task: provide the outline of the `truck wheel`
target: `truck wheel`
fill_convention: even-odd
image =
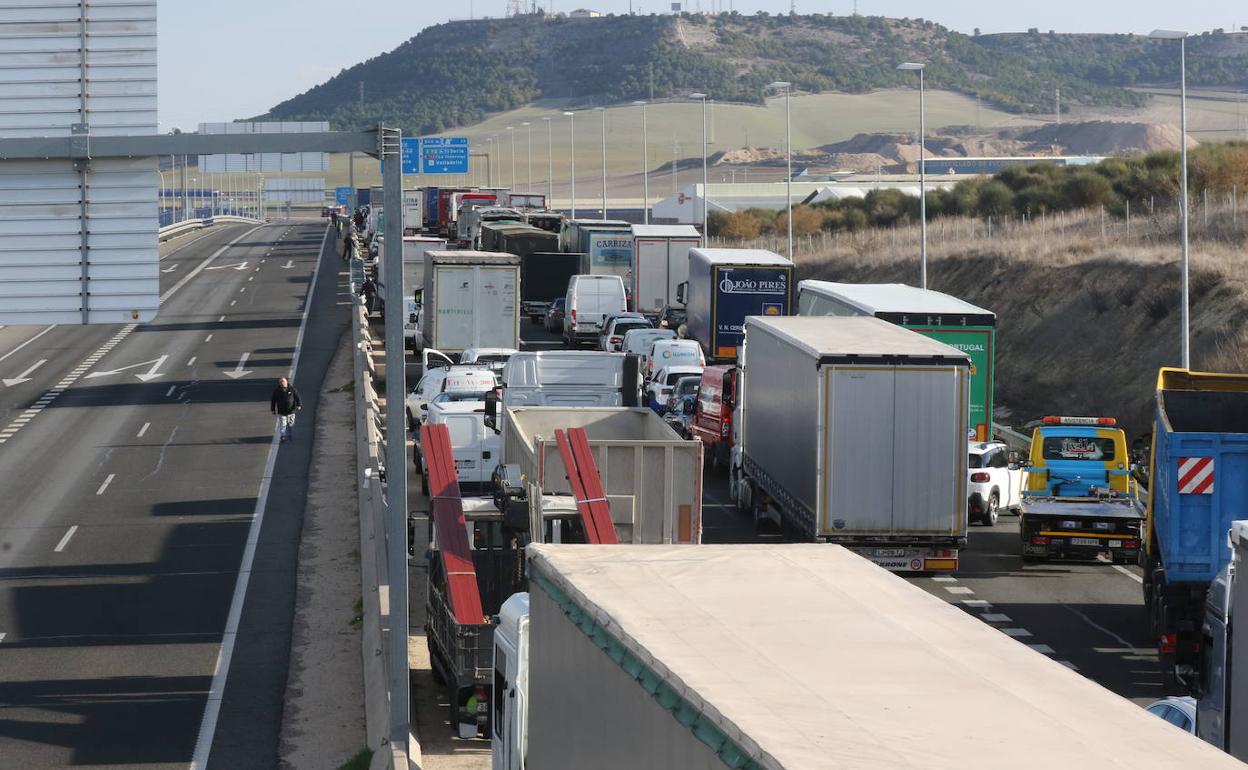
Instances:
[[[993,492],[990,496],[988,506],[986,511],[982,516],[981,521],[984,526],[992,527],[998,522],[1000,512],[999,497],[998,492]]]

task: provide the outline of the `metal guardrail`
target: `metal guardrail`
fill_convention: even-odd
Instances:
[[[263,224],[262,220],[228,215],[202,219],[189,219],[158,229],[158,235],[159,241],[163,242],[177,236],[220,223],[236,223]]]
[[[1031,436],[1014,430],[1000,423],[992,422],[994,434],[1010,448],[1017,450],[1026,450],[1030,448]]]

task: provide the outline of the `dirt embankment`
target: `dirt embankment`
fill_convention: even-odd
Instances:
[[[1001,236],[985,237],[983,227],[971,238],[965,223],[933,228],[929,251],[929,286],[995,311],[998,315],[997,414],[1010,424],[1020,425],[1049,413],[1117,416],[1133,438],[1150,431],[1158,368],[1178,365],[1180,332],[1178,248],[1172,221],[1157,223],[1147,237],[1099,237],[1099,218],[1087,217],[1063,227],[1053,222],[1027,224]],[[1196,369],[1242,372],[1248,364],[1248,273],[1239,263],[1247,233],[1242,224],[1224,240],[1196,241],[1192,251],[1191,299],[1192,361]],[[798,261],[800,277],[866,283],[917,282],[917,244],[894,248],[882,234],[835,242],[822,258]],[[1231,230],[1214,220],[1209,232]]]

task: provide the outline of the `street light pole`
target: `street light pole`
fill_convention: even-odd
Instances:
[[[1190,351],[1189,267],[1190,258],[1189,243],[1189,223],[1190,219],[1188,184],[1185,49],[1186,32],[1170,30],[1156,30],[1149,35],[1155,39],[1179,41],[1181,87],[1180,91],[1181,115],[1180,149],[1181,171],[1180,175],[1181,183],[1180,226],[1181,234],[1181,368],[1191,370]]]
[[[602,207],[601,212],[603,220],[607,218],[607,169],[606,146],[606,110],[602,107],[596,107],[595,110],[601,113],[602,126],[601,137],[602,190]]]
[[[515,134],[513,126],[505,126],[510,136],[511,153],[510,158],[511,171],[510,178],[510,189],[514,191],[516,186],[515,163]]]
[[[925,181],[925,99],[924,76],[925,64],[919,63],[904,63],[898,66],[898,70],[915,71],[919,73],[920,116],[919,139],[920,150],[918,162],[919,171],[920,193],[920,283],[922,289],[927,289],[927,233],[926,210]]]
[[[532,170],[532,124],[528,121],[524,121],[521,125],[527,128],[527,192],[532,192],[533,181]]]
[[[703,175],[701,195],[702,219],[702,232],[703,242],[707,243],[709,238],[708,223],[708,162],[707,105],[708,94],[702,93],[694,93],[689,95],[689,98],[701,101],[702,107],[703,141]]]
[[[769,85],[770,88],[783,89],[785,94],[786,132],[786,171],[787,243],[787,256],[790,260],[794,260],[794,254],[792,192],[792,175],[791,121],[790,100],[792,83],[784,81],[777,81]]]
[[[647,101],[635,101],[634,104],[641,107],[641,116],[643,144],[642,162],[643,182],[643,223],[648,225],[650,216],[650,206],[648,182],[648,140],[646,112]]]
[[[547,125],[548,137],[548,186],[547,207],[552,209],[553,205],[553,148],[552,117],[547,116],[542,118]]]
[[[574,113],[570,111],[566,111],[562,114],[569,117],[570,139],[570,179],[571,183],[570,198],[570,219],[576,219],[576,212],[575,179],[576,178],[575,165],[575,142]]]

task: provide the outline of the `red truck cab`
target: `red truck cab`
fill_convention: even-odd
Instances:
[[[737,385],[739,372],[734,365],[717,365],[705,367],[696,396],[694,414],[690,427],[691,435],[704,443],[704,456],[713,469],[720,470],[727,468],[733,443],[732,419],[737,401]]]

